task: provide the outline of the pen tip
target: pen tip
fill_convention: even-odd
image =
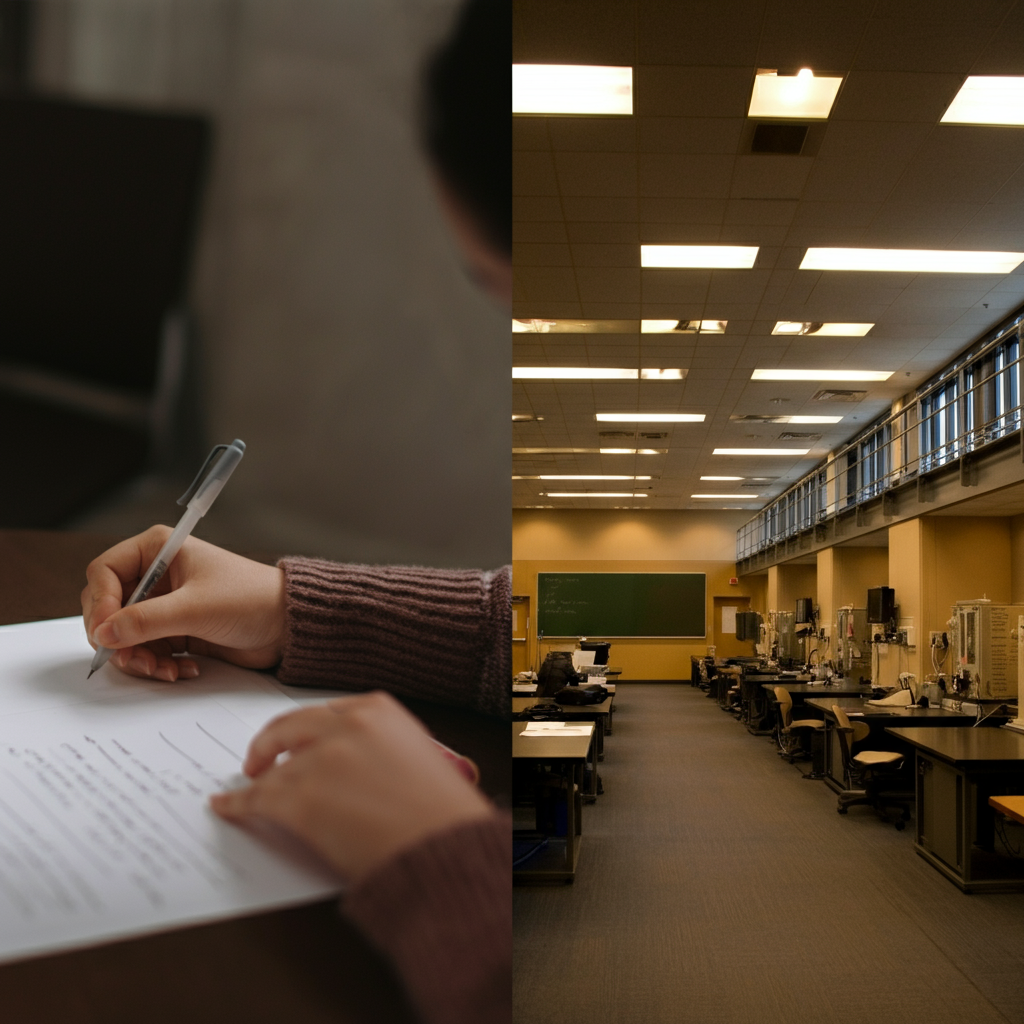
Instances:
[[[87,679],[91,678],[92,674],[94,674],[96,670],[97,669],[91,669],[87,676]]]

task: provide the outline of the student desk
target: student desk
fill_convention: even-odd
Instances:
[[[573,723],[588,728],[587,736],[522,736],[528,722],[512,722],[512,745],[513,761],[549,765],[560,774],[564,785],[565,837],[548,835],[548,847],[534,855],[522,868],[513,871],[513,881],[573,881],[575,873],[582,829],[582,795],[584,766],[593,741],[594,724],[587,722]],[[537,799],[537,815],[544,811],[548,801]],[[546,831],[538,820],[538,832]]]
[[[988,804],[989,797],[1024,791],[1024,734],[1005,728],[890,728],[886,731],[915,747],[917,820],[915,848],[918,854],[965,892],[1024,891],[1024,861],[999,854],[995,834],[993,810]]]
[[[613,731],[613,721],[615,705],[616,684],[604,682],[599,676],[590,681],[603,684],[611,697],[611,701],[605,725],[605,735],[611,735]],[[515,683],[511,686],[513,699],[537,693],[538,683]],[[580,685],[588,685],[587,682]]]
[[[963,727],[974,720],[960,713],[939,708],[915,709],[876,706],[861,698],[820,696],[808,699],[806,704],[822,712],[826,723],[824,739],[825,769],[825,783],[837,793],[847,791],[841,750],[836,733],[837,722],[831,709],[835,704],[852,717],[851,722],[862,721],[869,726],[870,734],[865,743],[868,749],[898,750],[905,753],[906,747],[885,735],[885,727],[897,725],[908,727]]]
[[[339,914],[334,900],[301,907],[106,944],[102,946],[0,965],[0,1017],[15,1024],[50,1024],[54,1021],[101,1022],[143,1021],[147,1024],[222,1024],[226,1021],[286,1020],[294,1024],[412,1024],[414,1019],[390,967]],[[0,530],[0,625],[79,614],[86,563],[121,538],[50,531]],[[472,758],[480,768],[482,788],[507,806],[511,790],[507,722],[422,702],[406,702],[442,742]]]
[[[595,761],[602,761],[604,756],[604,736],[611,733],[609,726],[612,714],[613,698],[610,696],[598,704],[584,705],[555,705],[561,707],[567,721],[593,721],[596,726],[594,742],[595,748]],[[556,703],[553,699],[526,697],[512,697],[512,710],[514,714],[524,711],[541,703]],[[591,785],[587,796],[597,798],[597,773],[595,768],[591,778]]]

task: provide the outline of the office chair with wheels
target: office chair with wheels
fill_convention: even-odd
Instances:
[[[817,719],[809,719],[793,720],[793,703],[791,694],[783,686],[775,686],[774,690],[777,712],[777,737],[780,755],[793,764],[797,756],[805,756],[808,752],[801,741],[801,737],[812,736],[822,733],[824,722]],[[823,779],[823,773],[816,768],[803,777],[809,779]]]
[[[900,770],[904,760],[903,754],[893,751],[867,750],[853,751],[853,746],[867,738],[870,729],[865,722],[851,723],[849,718],[839,706],[833,705],[832,710],[837,722],[837,734],[844,770],[846,789],[838,795],[838,813],[846,814],[850,806],[857,804],[870,804],[882,819],[888,821],[887,807],[902,808],[902,814],[894,822],[896,830],[903,830],[910,815],[909,805],[914,798],[911,780],[907,780]]]

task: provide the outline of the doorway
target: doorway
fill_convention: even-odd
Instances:
[[[714,603],[713,620],[713,638],[717,658],[740,657],[750,657],[754,655],[754,647],[752,641],[739,641],[736,637],[736,614],[750,610],[750,597],[716,597],[712,599]]]

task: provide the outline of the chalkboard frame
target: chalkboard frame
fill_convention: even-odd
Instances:
[[[622,572],[618,573],[598,572],[539,572],[537,583],[538,604],[537,611],[537,621],[538,635],[546,639],[565,639],[582,636],[592,639],[652,639],[675,640],[705,640],[707,636],[707,573],[665,572],[661,573],[641,572]],[[700,618],[702,633],[683,632],[675,633],[628,633],[582,629],[575,632],[550,631],[545,628],[545,616],[550,614],[544,608],[545,584],[548,579],[562,577],[602,577],[620,576],[647,579],[668,576],[686,578],[690,581],[700,579]],[[693,606],[697,604],[696,599],[691,599]],[[692,616],[690,623],[695,623],[696,619]]]

